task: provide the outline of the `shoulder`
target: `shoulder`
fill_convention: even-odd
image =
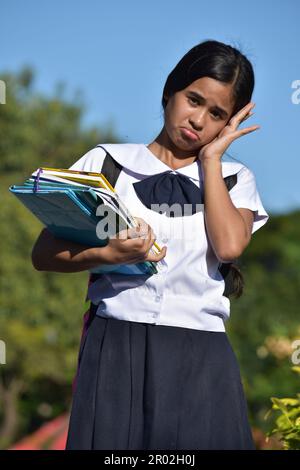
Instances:
[[[95,147],[87,152],[68,168],[71,170],[81,171],[94,172],[98,172],[101,168],[106,154],[104,150],[99,147]]]
[[[256,180],[255,176],[253,172],[250,168],[245,165],[241,163],[231,162],[222,162],[222,172],[223,178],[232,175],[236,175],[236,180],[232,190],[237,191],[237,190],[242,191],[249,191],[249,187],[253,191],[257,190],[256,185]]]
[[[238,162],[222,162],[222,171],[223,177],[236,174],[238,176],[238,180],[246,176],[250,177],[253,176],[254,178],[254,175],[250,168],[243,164]]]
[[[238,163],[225,162],[222,164],[226,165],[226,171],[223,172],[227,175],[232,174],[237,174],[237,179],[236,183],[229,192],[231,199],[236,208],[242,209],[240,208],[248,209],[254,212],[254,218],[252,230],[252,234],[261,227],[269,220],[269,216],[264,207],[257,187],[256,178],[252,170],[245,165]]]
[[[78,171],[99,172],[101,169],[107,152],[111,154],[118,162],[118,163],[123,164],[129,156],[133,157],[140,148],[140,144],[134,144],[120,143],[116,144],[106,143],[101,143],[86,153],[76,161],[72,165],[69,169]]]
[[[79,171],[99,172],[101,170],[105,156],[108,153],[125,169],[131,172],[142,174],[151,174],[161,171],[161,162],[157,159],[150,155],[150,152],[144,143],[119,143],[115,144],[111,143],[101,143],[89,151],[84,155],[69,168]]]

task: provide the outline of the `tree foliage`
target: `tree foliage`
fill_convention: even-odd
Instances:
[[[31,69],[25,68],[16,76],[8,74],[1,77],[5,80],[7,93],[5,105],[0,106],[0,125],[1,207],[0,215],[1,225],[1,253],[0,272],[1,278],[0,301],[0,339],[6,344],[6,365],[0,365],[0,448],[7,445],[14,439],[29,431],[43,421],[67,409],[71,398],[71,385],[75,371],[82,324],[82,316],[86,308],[85,299],[88,277],[87,272],[70,274],[36,272],[31,263],[31,249],[43,225],[7,190],[11,184],[20,184],[39,166],[68,167],[99,142],[118,142],[110,127],[102,129],[96,128],[85,130],[82,124],[84,106],[75,99],[70,103],[63,97],[60,86],[52,97],[41,96],[33,90],[34,73]]]
[[[290,398],[279,398],[273,397],[271,398],[272,406],[271,412],[275,413],[280,412],[279,416],[276,417],[276,426],[268,434],[268,438],[274,434],[278,434],[285,450],[300,450],[300,393],[298,393],[296,397]],[[295,366],[292,369],[300,375],[300,367]]]

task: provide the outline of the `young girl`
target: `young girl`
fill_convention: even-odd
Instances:
[[[47,230],[43,230],[31,254],[36,269],[69,272],[87,270],[100,264],[125,264],[146,261],[160,261],[158,273],[151,275],[125,275],[113,273],[99,275],[89,286],[88,295],[92,305],[86,331],[80,348],[78,374],[73,399],[67,445],[68,449],[254,449],[238,363],[223,326],[230,315],[230,301],[225,292],[225,280],[220,270],[221,266],[228,266],[241,255],[250,242],[252,234],[266,223],[269,217],[262,204],[252,171],[240,163],[222,161],[223,154],[234,140],[259,128],[255,125],[238,130],[239,125],[251,115],[254,104],[250,102],[254,86],[253,69],[248,59],[233,47],[216,41],[205,41],[192,48],[178,63],[167,79],[163,92],[164,126],[151,144],[101,144],[78,160],[70,169],[99,172],[108,155],[120,171],[114,187],[133,215],[138,216],[139,228],[126,231],[126,237],[111,238],[105,247],[93,248],[54,238]],[[149,251],[155,240],[163,249],[159,256]],[[234,293],[241,295],[241,285]]]

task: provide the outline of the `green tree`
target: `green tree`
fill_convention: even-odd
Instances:
[[[283,444],[285,450],[300,450],[300,393],[298,393],[296,397],[290,398],[280,398],[271,397],[272,405],[271,413],[278,412],[280,413],[276,420],[276,427],[268,433],[268,438],[274,434],[278,434]],[[295,366],[291,369],[300,374],[300,367]]]
[[[29,68],[24,68],[19,74],[15,75],[3,72],[2,77],[6,84],[6,104],[0,107],[0,152],[1,156],[0,167],[0,172],[16,172],[21,176],[27,176],[29,171],[40,166],[50,166],[59,165],[63,168],[71,165],[76,157],[80,156],[99,142],[114,142],[118,140],[110,124],[101,129],[95,127],[83,131],[82,119],[85,108],[81,92],[77,92],[72,100],[68,101],[64,96],[66,87],[63,82],[56,85],[54,96],[46,97],[34,91],[34,72]]]
[[[10,185],[20,183],[40,166],[68,167],[99,142],[118,142],[111,127],[84,129],[82,123],[84,105],[76,96],[71,103],[64,98],[62,87],[58,86],[54,96],[47,97],[39,95],[33,88],[34,74],[30,68],[25,68],[17,75],[3,74],[7,91],[6,104],[0,106],[0,123],[1,209],[0,213],[1,227],[0,248],[1,252],[0,273],[1,278],[0,299],[0,339],[6,343],[6,365],[0,364],[0,447],[6,447],[15,439],[33,429],[46,418],[50,418],[68,409],[71,397],[71,384],[75,373],[82,323],[82,316],[86,307],[84,303],[88,279],[87,272],[70,274],[36,272],[31,263],[31,249],[43,225],[8,191]]]
[[[300,222],[300,211],[295,211],[288,214],[274,216],[270,213],[270,220],[263,229],[254,234],[252,241],[243,254],[241,259],[241,263],[246,285],[244,294],[240,299],[232,300],[231,309],[231,319],[228,326],[228,331],[241,366],[243,381],[248,401],[251,420],[252,424],[268,431],[270,423],[265,421],[264,417],[269,407],[269,400],[271,396],[288,396],[297,392],[298,388],[298,379],[290,374],[292,347],[293,340],[300,336],[299,304],[298,300],[300,283],[300,248],[299,244]]]

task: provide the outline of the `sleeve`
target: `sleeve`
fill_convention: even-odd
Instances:
[[[103,162],[106,154],[104,149],[99,147],[95,147],[89,151],[85,154],[69,167],[70,170],[94,172],[100,173],[102,168]]]
[[[248,208],[254,212],[254,221],[252,230],[252,234],[260,228],[267,222],[269,218],[268,214],[263,206],[257,187],[255,177],[252,171],[248,167],[244,167],[237,173],[237,183],[229,192],[232,201],[236,208]]]

